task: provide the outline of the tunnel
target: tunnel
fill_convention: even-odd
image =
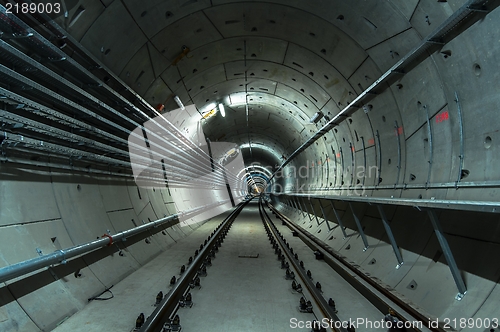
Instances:
[[[500,194],[499,149],[500,13],[497,0],[27,0],[1,0],[0,13],[0,331],[142,331],[361,331],[396,330],[419,331],[499,331],[500,267]],[[404,327],[387,326],[388,321],[406,323]]]

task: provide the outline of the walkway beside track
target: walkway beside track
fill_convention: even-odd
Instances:
[[[202,289],[195,289],[191,291],[194,304],[192,308],[183,308],[178,311],[183,331],[226,331],[230,332],[239,331],[291,331],[290,324],[290,318],[296,318],[303,321],[315,320],[313,314],[302,313],[298,310],[300,295],[291,291],[291,281],[285,280],[285,270],[280,268],[280,262],[277,258],[267,236],[259,214],[257,199],[246,206],[234,222],[215,259],[212,261],[213,265],[207,269],[208,276],[201,279]],[[258,258],[244,258],[239,256],[252,256],[258,254]],[[311,331],[306,328],[298,328],[293,331]]]

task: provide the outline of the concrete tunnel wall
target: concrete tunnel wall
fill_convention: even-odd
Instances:
[[[498,38],[499,11],[494,11],[483,20],[466,31],[416,67],[399,81],[369,103],[369,112],[359,110],[297,157],[296,162],[285,168],[285,172],[307,166],[308,170],[303,172],[316,176],[293,178],[287,189],[292,191],[298,188],[309,189],[315,188],[314,193],[320,194],[347,195],[358,194],[381,197],[424,198],[468,200],[498,200],[497,188],[468,188],[462,191],[451,188],[456,181],[475,182],[498,180],[499,176],[495,166],[498,161],[498,145],[494,143],[498,140],[498,116],[496,111],[500,106],[497,84],[499,77],[500,56]],[[417,18],[412,17],[413,28],[370,49],[370,56],[349,79],[357,94],[361,92],[358,86],[367,87],[395,62],[389,50],[410,47],[426,34],[428,27],[419,26]],[[376,190],[350,191],[345,189],[360,185],[380,187]],[[436,185],[447,183],[449,187],[425,189],[425,183]],[[460,121],[463,125],[463,157],[461,150]],[[403,189],[404,185],[424,185],[419,189]],[[432,3],[421,1],[419,7]],[[457,112],[460,106],[462,114],[462,120]],[[430,133],[427,123],[427,111],[429,116]],[[417,8],[416,15],[425,9]],[[432,163],[429,145],[432,144]],[[326,179],[327,168],[331,178]],[[463,171],[459,168],[463,159]],[[391,188],[398,185],[398,191]],[[402,161],[398,165],[399,154]],[[325,162],[328,157],[328,167]]]
[[[176,213],[174,205],[167,189],[139,189],[132,181],[78,174],[61,173],[54,170],[47,172],[41,168],[13,167],[2,164],[0,168],[2,176],[0,183],[1,200],[0,219],[0,267],[37,257],[37,249],[46,254],[96,239],[109,232],[113,234]],[[84,307],[90,298],[97,295],[105,289],[115,284],[162,252],[166,250],[201,224],[192,224],[183,228],[173,224],[163,232],[152,235],[123,249],[121,256],[114,250],[103,257],[85,256],[72,261],[73,270],[65,271],[68,275],[56,272],[57,279],[45,270],[29,274],[32,278],[17,278],[6,283],[0,290],[0,331],[27,331],[50,330],[66,318]],[[75,277],[77,270],[82,276]]]
[[[292,191],[304,185],[306,189],[323,188],[313,193],[325,194],[325,187],[338,188],[328,191],[328,195],[346,195],[348,186],[357,185],[356,165],[376,166],[381,169],[381,189],[364,191],[367,196],[450,199],[498,200],[498,188],[438,189],[388,189],[384,185],[426,184],[429,173],[429,141],[426,110],[429,114],[434,151],[429,183],[454,183],[460,176],[460,139],[458,107],[454,94],[458,92],[464,127],[464,181],[476,182],[498,180],[498,110],[500,102],[498,91],[500,52],[498,24],[500,12],[496,10],[423,62],[382,94],[373,99],[368,114],[360,110],[300,155],[290,166],[296,167],[322,164],[329,157],[329,177],[291,178],[284,190]],[[457,291],[448,268],[436,254],[439,248],[426,215],[413,209],[403,207],[385,208],[406,262],[401,269],[395,271],[396,262],[376,211],[361,205],[354,205],[368,236],[370,247],[365,253],[360,237],[351,236],[345,242],[338,227],[329,233],[325,224],[318,226],[308,220],[303,227],[431,314],[447,318],[476,317],[491,318],[499,315],[496,302],[500,295],[497,284],[500,273],[494,262],[498,252],[499,230],[496,216],[474,213],[441,212],[440,218],[459,265],[464,272],[469,292],[460,303],[454,300]],[[1,165],[0,200],[0,267],[37,256],[36,247],[46,253],[94,239],[109,230],[113,233],[133,227],[132,218],[138,223],[175,213],[167,190],[140,190],[130,181],[92,177],[87,175],[50,173],[51,181],[39,169]],[[123,257],[115,254],[81,269],[82,277],[76,279],[72,274],[51,283],[46,275],[31,293],[25,294],[26,283],[9,282],[1,289],[0,329],[5,331],[49,329],[84,306],[88,298],[117,282],[186,235],[193,229],[171,226],[165,235],[155,234],[150,244],[141,241],[129,247]],[[347,89],[327,89],[328,80],[320,84],[340,101],[323,106],[330,118],[399,59],[391,50],[402,56],[465,1],[428,1],[390,1],[391,13],[408,26],[390,38],[388,32],[370,27],[372,35],[366,36],[366,29],[351,28],[351,36],[358,44],[351,49],[359,50],[342,72],[340,84]],[[145,75],[150,84],[135,85],[133,81],[142,67],[145,39],[137,38],[136,43],[121,51],[118,44],[106,59],[100,52],[101,44],[114,37],[103,34],[97,24],[92,29],[90,20],[83,27],[75,25],[72,34],[151,103],[155,103],[171,93],[162,79],[183,99],[190,99],[186,88],[175,84],[178,74],[167,71],[163,78]],[[315,80],[329,63],[318,55],[314,57],[296,47],[304,68],[294,68],[307,76],[311,72],[317,73]],[[86,12],[103,19],[122,10],[110,7]],[[356,229],[350,213],[342,214],[346,204],[337,203],[350,234]],[[358,178],[366,186],[379,185],[378,176]],[[367,39],[376,34],[381,42],[366,49]],[[216,75],[207,75],[203,78],[216,85]],[[401,145],[401,165],[398,166],[398,138]],[[302,139],[309,137],[313,131],[309,129],[300,134]],[[336,154],[343,150],[344,168]],[[303,111],[310,116],[321,106]],[[203,93],[194,98],[204,102],[207,94]],[[188,86],[197,86],[199,78],[194,78]],[[414,280],[418,286],[414,289],[406,288]],[[265,47],[258,55],[266,59]],[[306,95],[300,102],[311,103]],[[129,78],[125,74],[129,69],[134,73]],[[336,220],[329,211],[327,219]],[[381,147],[377,147],[377,130]],[[376,264],[369,264],[374,257]]]

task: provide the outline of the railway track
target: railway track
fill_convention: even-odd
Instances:
[[[410,331],[445,331],[441,328],[426,328],[427,319],[388,291],[373,285],[374,281],[356,274],[356,269],[325,245],[262,199],[259,199],[257,216],[257,205],[246,202],[236,207],[219,225],[189,259],[179,278],[173,283],[169,292],[157,302],[157,308],[134,330],[140,332],[157,332],[180,331],[184,325],[186,330],[200,329],[192,320],[203,319],[209,321],[226,305],[235,307],[226,310],[235,310],[241,302],[245,302],[246,294],[256,293],[255,284],[261,284],[254,276],[249,276],[247,281],[234,268],[227,268],[233,264],[243,264],[241,258],[259,258],[252,261],[253,266],[258,267],[262,264],[261,278],[268,284],[278,285],[282,292],[272,296],[282,297],[291,309],[282,315],[289,317],[298,317],[309,324],[297,324],[293,326],[290,318],[290,328],[299,327],[304,331],[338,331],[345,332],[354,331],[359,323],[344,314],[350,309],[343,306],[339,315],[334,300],[326,297],[320,280],[313,279],[312,275],[332,276],[338,274],[348,282],[339,287],[352,287],[369,301],[362,305],[377,313],[371,315],[387,326],[386,314],[389,307],[394,308],[395,312],[390,318],[403,323],[412,321],[411,327],[391,330]],[[239,215],[244,210],[248,210],[242,223],[251,221],[252,225],[250,232],[260,240],[254,244],[253,251],[258,244],[258,253],[254,255],[242,255],[236,256],[234,251],[244,247],[248,229],[239,224]],[[217,256],[213,269],[219,269],[217,274],[209,270],[211,276],[205,280],[211,280],[208,286],[191,296],[191,291],[200,285],[200,277],[207,276],[207,267],[212,265],[212,260]],[[244,311],[246,307],[241,307],[239,320],[230,321],[226,316],[224,324],[238,330],[240,322],[261,309]],[[230,246],[229,252],[222,251],[225,255],[219,254],[219,250],[233,224],[240,225],[236,233],[229,238]],[[319,267],[309,261],[318,253],[322,254],[323,274],[318,273],[309,266]],[[229,289],[234,298],[221,304],[217,298]],[[265,231],[255,235],[255,224],[259,217]],[[192,306],[193,302],[201,303],[192,310],[179,312],[180,308]],[[262,238],[265,233],[271,246],[267,249]],[[274,250],[275,258],[270,262],[270,254],[267,250]],[[273,214],[280,225],[276,225],[272,218]],[[213,278],[224,277],[225,283]],[[242,288],[238,291],[234,291],[235,284]],[[415,321],[422,322],[421,326],[415,326]],[[211,327],[217,330],[217,323]],[[266,316],[266,311],[258,314]],[[288,326],[283,326],[284,330],[289,330]],[[204,330],[210,331],[209,325]],[[368,331],[377,329],[362,329]]]

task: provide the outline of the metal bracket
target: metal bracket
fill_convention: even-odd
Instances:
[[[311,199],[309,200],[312,211],[315,218],[318,226],[322,225],[321,224],[320,225],[319,220],[315,211],[314,207],[312,203],[312,200]]]
[[[459,159],[460,159],[458,176],[457,178],[456,185],[456,189],[458,189],[459,182],[461,181],[464,162],[464,131],[462,114],[461,105],[457,92],[455,92],[455,101],[457,104],[457,109],[459,126],[460,148],[460,152]]]
[[[404,263],[401,253],[398,247],[391,228],[388,221],[387,217],[383,208],[381,205],[377,205],[377,207],[387,235],[391,244],[396,257],[398,262],[396,269],[399,269]]]
[[[466,293],[467,289],[459,269],[457,265],[448,243],[445,237],[438,218],[436,213],[433,209],[429,209],[428,214],[434,229],[437,238],[441,248],[451,272],[457,287],[460,293],[454,298],[457,300],[461,300]]]
[[[337,211],[334,206],[333,201],[330,201],[332,209],[335,215],[341,230],[343,234],[343,239],[344,241],[347,237],[347,235],[345,231],[345,227],[343,225],[342,219],[340,217]]]
[[[350,208],[355,221],[360,235],[364,244],[364,248],[363,251],[366,251],[369,247],[366,236],[364,232],[361,224],[359,219],[354,211],[354,210],[351,203],[349,203],[349,206]]]

